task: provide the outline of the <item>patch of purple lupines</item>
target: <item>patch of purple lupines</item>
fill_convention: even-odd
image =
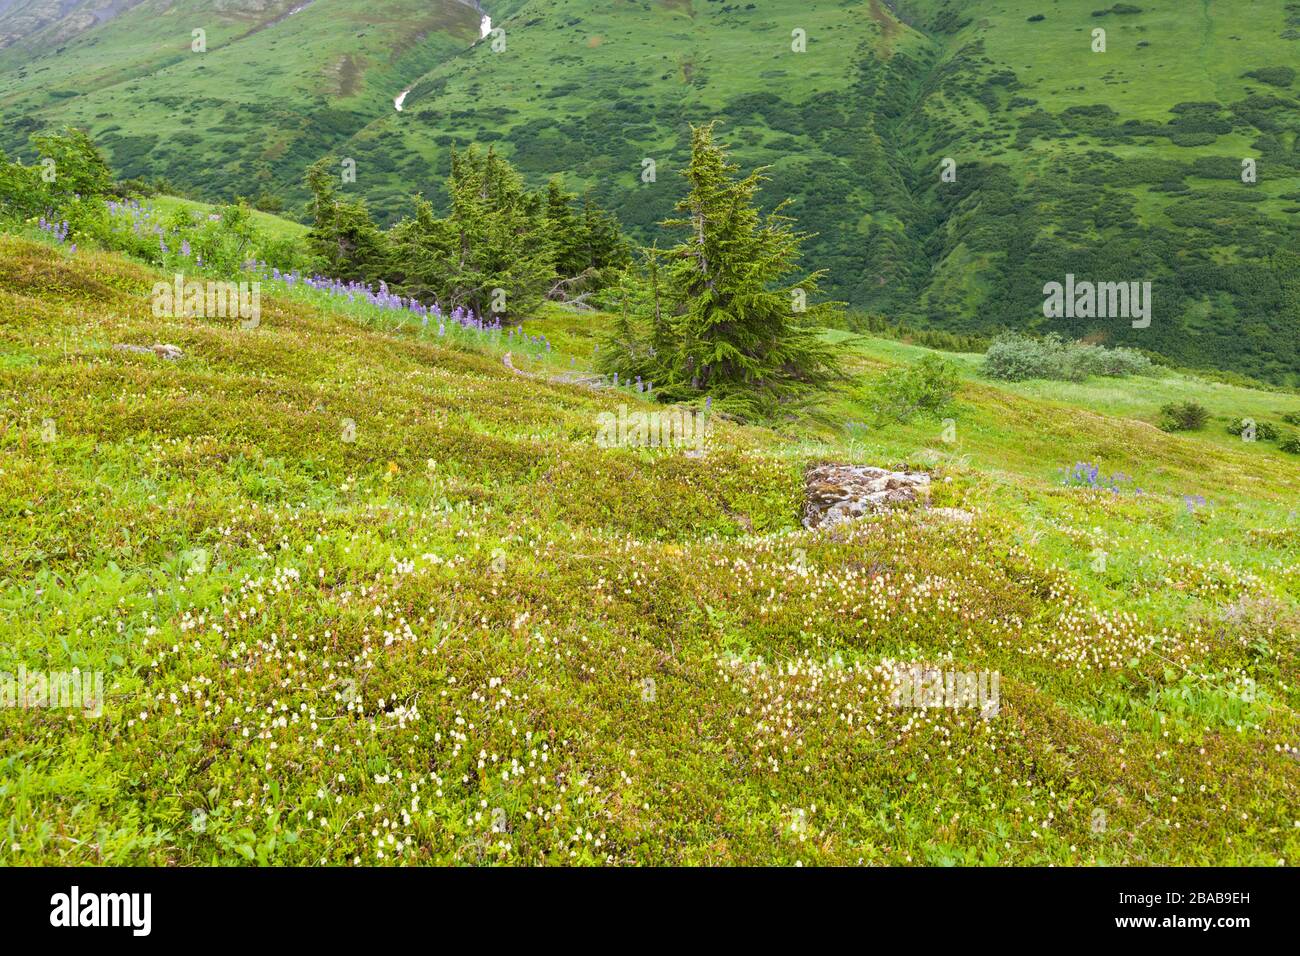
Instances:
[[[65,242],[68,236],[70,229],[69,224],[65,221],[56,222],[48,220],[43,215],[39,220],[39,226],[41,230],[47,233],[59,243]]]
[[[498,318],[487,324],[472,311],[458,307],[446,312],[438,303],[426,304],[413,297],[403,297],[392,292],[383,281],[377,289],[364,282],[341,280],[322,275],[304,275],[300,270],[282,271],[274,267],[267,269],[266,263],[250,263],[250,269],[272,280],[281,282],[290,288],[306,287],[336,298],[345,299],[350,302],[360,302],[383,310],[408,312],[422,319],[421,325],[428,327],[431,319],[437,321],[442,335],[447,321],[478,331],[498,331],[502,328]]]
[[[407,313],[419,317],[422,328],[429,328],[436,322],[438,336],[445,336],[448,322],[465,330],[483,333],[505,333],[509,340],[551,351],[551,344],[545,335],[530,336],[518,327],[504,328],[498,316],[486,321],[471,310],[459,306],[446,311],[439,303],[426,304],[413,297],[397,296],[382,280],[377,288],[358,281],[345,281],[318,274],[305,276],[300,270],[282,271],[265,263],[252,262],[246,264],[246,269],[263,278],[284,283],[289,288],[308,288],[351,303],[359,302],[387,311]]]
[[[119,225],[128,227],[136,235],[152,234],[160,237],[164,235],[163,227],[152,219],[153,211],[134,200],[118,201],[110,200],[105,204],[111,216],[113,230],[117,232]]]
[[[1128,490],[1126,486],[1133,478],[1121,473],[1106,475],[1101,472],[1098,466],[1090,462],[1076,462],[1072,468],[1060,468],[1061,484],[1070,487],[1081,487],[1096,490],[1108,490],[1115,494]],[[1133,492],[1137,495],[1143,494],[1142,489],[1134,487]]]

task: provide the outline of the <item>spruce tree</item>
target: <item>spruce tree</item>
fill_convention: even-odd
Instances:
[[[618,221],[611,213],[595,204],[588,193],[584,193],[581,232],[583,266],[602,272],[624,268],[631,262],[631,250]]]
[[[385,235],[372,220],[364,200],[341,200],[334,186],[334,172],[338,164],[333,158],[326,157],[309,167],[306,179],[313,196],[311,207],[314,223],[307,235],[308,246],[325,275],[346,281],[377,282],[386,277],[388,270],[388,243]]]
[[[580,213],[573,209],[575,195],[564,190],[560,178],[556,177],[549,182],[546,198],[546,217],[549,236],[555,251],[555,269],[558,279],[550,297],[568,299],[618,282],[617,273],[631,262],[630,250],[617,219],[591,201],[589,194],[584,194]]]
[[[427,304],[448,302],[450,298],[448,271],[452,255],[454,231],[449,222],[437,218],[429,201],[417,195],[415,199],[416,214],[399,222],[389,232],[393,253],[391,263],[390,284],[395,291],[404,296],[411,297]]]
[[[482,318],[519,319],[535,310],[555,278],[554,253],[547,235],[542,198],[525,190],[522,179],[509,163],[491,149],[483,156],[473,147],[463,153],[453,153],[450,181],[451,213],[447,220],[453,245],[448,260],[448,305],[470,308]]]
[[[565,191],[559,176],[549,180],[546,197],[546,218],[549,238],[555,251],[555,271],[560,278],[566,279],[580,276],[588,267],[583,226],[574,212],[572,205],[576,195]]]
[[[692,158],[684,174],[691,188],[676,208],[683,214],[662,224],[688,233],[678,245],[657,254],[652,250],[642,274],[650,289],[646,341],[630,348],[613,341],[601,363],[606,371],[651,376],[665,400],[689,400],[712,394],[726,407],[745,417],[770,417],[842,377],[838,349],[824,342],[817,327],[838,305],[833,303],[811,304],[824,270],[801,275],[796,272],[801,246],[808,236],[793,230],[783,202],[765,216],[754,202],[764,178],[762,169],[737,179],[737,166],[727,161],[725,149],[713,141],[713,124],[692,129]]]

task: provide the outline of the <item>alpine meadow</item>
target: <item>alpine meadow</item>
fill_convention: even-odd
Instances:
[[[990,884],[929,882],[925,893],[976,898],[1000,921],[1018,905],[1081,924],[1247,927],[1287,913],[1249,874],[1300,861],[1300,1],[1279,0],[412,0],[0,0],[0,863],[35,868],[118,868],[514,866],[997,868]],[[1044,867],[1116,871],[1094,896],[1060,888]],[[51,926],[82,926],[77,885],[65,879]],[[1175,892],[1150,904],[1124,893],[1159,884],[1206,891],[1199,910]],[[1125,874],[1149,867],[1199,868],[1140,884]],[[889,911],[924,918],[934,910],[902,894]],[[361,906],[389,891],[347,883]]]

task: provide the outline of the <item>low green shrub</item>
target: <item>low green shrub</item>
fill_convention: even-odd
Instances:
[[[1254,436],[1256,440],[1271,441],[1276,441],[1279,436],[1278,429],[1272,423],[1242,418],[1233,420],[1229,423],[1226,430],[1230,435],[1245,436],[1249,430],[1251,423],[1254,427]]]
[[[1193,431],[1203,428],[1209,417],[1209,411],[1202,405],[1193,401],[1166,404],[1161,409],[1161,428],[1167,431]]]
[[[930,353],[897,374],[888,375],[877,385],[877,416],[882,421],[907,422],[918,413],[937,414],[953,399],[959,385],[959,372],[955,363]]]
[[[1016,381],[1038,378],[1063,378],[1063,368],[1060,339],[1052,336],[1039,339],[1007,333],[995,339],[985,354],[982,370],[986,376],[1006,381]]]
[[[1064,341],[1059,335],[1053,334],[1038,338],[1012,333],[1006,333],[996,338],[986,352],[982,370],[986,376],[1006,381],[1041,379],[1080,381],[1094,375],[1116,377],[1150,373],[1153,366],[1149,358],[1137,351],[1127,348],[1106,348],[1100,345]]]

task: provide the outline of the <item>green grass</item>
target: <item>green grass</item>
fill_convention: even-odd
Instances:
[[[151,316],[152,273],[112,255],[0,238],[0,516],[0,670],[104,671],[107,701],[98,721],[72,711],[0,709],[0,858],[10,863],[97,863],[1150,864],[1276,864],[1297,859],[1297,633],[1300,467],[1266,448],[1161,432],[1138,420],[1171,389],[1211,400],[1214,385],[1133,380],[1044,390],[965,379],[952,411],[958,442],[945,444],[938,421],[868,429],[870,381],[921,350],[872,339],[860,344],[858,385],[825,404],[823,420],[760,430],[719,421],[705,455],[597,446],[598,415],[640,398],[511,374],[501,352],[538,374],[585,367],[606,318],[549,309],[525,326],[553,342],[551,354],[484,337],[443,338],[372,311],[266,285],[261,324]],[[905,511],[821,533],[798,527],[803,468],[820,460],[918,464],[934,475],[933,505],[971,509],[970,526]],[[1000,673],[1000,713],[891,708],[881,668],[894,661]],[[1082,459],[1133,475],[1141,496],[1062,487],[1055,470]],[[1295,402],[1294,396],[1226,390],[1215,414]],[[176,343],[178,362],[112,350],[114,343]],[[1189,513],[1182,494],[1210,499]]]
[[[1190,400],[1206,406],[1212,418],[1204,429],[1184,436],[1196,441],[1213,443],[1232,450],[1244,445],[1239,434],[1228,434],[1227,425],[1243,418],[1272,423],[1284,432],[1297,430],[1282,420],[1287,415],[1300,415],[1300,395],[1292,391],[1267,391],[1211,380],[1186,372],[1157,367],[1150,376],[1134,376],[1122,379],[1094,377],[1082,382],[1039,380],[994,383],[981,375],[982,354],[944,354],[958,365],[964,378],[974,386],[994,384],[999,392],[1035,399],[1039,403],[1054,404],[1159,426],[1163,405]],[[856,350],[865,362],[905,363],[914,361],[930,350],[902,342],[869,338]],[[1250,451],[1295,464],[1297,458],[1277,449],[1276,443],[1260,441],[1251,446]],[[840,410],[849,419],[859,410],[851,402]],[[834,341],[854,338],[846,333],[829,333]]]
[[[251,210],[250,214],[252,222],[260,235],[270,240],[296,240],[305,237],[309,227],[282,217],[257,210]],[[219,205],[164,195],[158,195],[147,200],[147,205],[151,205],[156,211],[155,219],[164,220],[177,209],[184,209],[192,213],[205,216],[219,212]]]

